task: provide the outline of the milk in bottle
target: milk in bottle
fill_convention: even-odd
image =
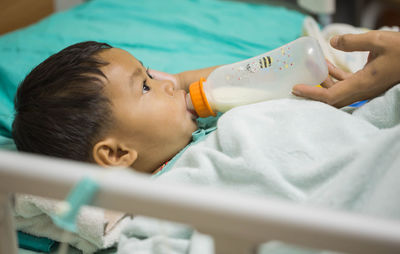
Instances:
[[[208,76],[207,80],[203,79],[190,85],[190,92],[187,96],[188,108],[194,109],[200,117],[215,116],[217,112],[225,112],[234,107],[258,102],[268,100],[291,97],[291,91],[293,86],[297,84],[317,85],[323,82],[328,76],[328,72],[327,65],[320,47],[318,43],[314,38],[308,37],[302,37],[298,39],[278,48],[263,54],[246,60],[231,64],[222,66],[216,69]]]

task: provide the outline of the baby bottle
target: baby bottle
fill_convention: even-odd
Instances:
[[[318,43],[314,38],[308,37],[302,37],[298,39],[278,48],[263,54],[246,60],[231,64],[222,66],[216,69],[208,76],[206,81],[203,77],[198,81],[191,84],[186,98],[188,109],[194,109],[200,117],[215,116],[217,112],[225,112],[234,107],[272,99],[287,98],[291,97],[291,91],[293,86],[297,84],[318,85],[324,81],[328,75],[327,65],[320,47]]]

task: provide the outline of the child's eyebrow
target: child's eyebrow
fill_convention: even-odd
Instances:
[[[136,68],[132,73],[130,77],[130,84],[133,85],[134,85],[134,78],[142,74],[143,74],[143,69],[141,68]],[[144,69],[144,67],[143,63],[139,60],[138,60],[142,66]]]
[[[140,68],[136,68],[138,69],[135,69],[132,73],[130,77],[130,83],[133,84],[134,82],[135,77],[140,76],[143,72],[144,71]]]

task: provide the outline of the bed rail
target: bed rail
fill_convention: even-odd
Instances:
[[[104,208],[144,215],[189,224],[201,232],[214,236],[216,253],[253,253],[259,244],[271,240],[277,240],[289,243],[319,249],[325,249],[353,253],[400,253],[400,222],[319,208],[301,205],[283,201],[250,196],[219,189],[179,184],[155,183],[147,176],[123,169],[105,169],[89,164],[16,152],[0,151],[0,193],[3,200],[0,211],[7,211],[8,202],[3,198],[12,193],[25,193],[63,200],[71,188],[85,176],[91,177],[99,183],[100,189],[94,200],[93,205]],[[10,232],[14,232],[11,213],[3,212],[0,227],[0,236],[8,235],[9,239],[15,239],[15,235],[10,237]],[[9,254],[13,247],[0,245],[0,254]]]

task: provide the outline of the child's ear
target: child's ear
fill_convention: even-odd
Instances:
[[[125,145],[112,138],[107,138],[102,140],[95,144],[93,148],[93,158],[96,163],[102,166],[116,166],[129,167],[136,161],[137,157],[137,152],[136,150]]]

